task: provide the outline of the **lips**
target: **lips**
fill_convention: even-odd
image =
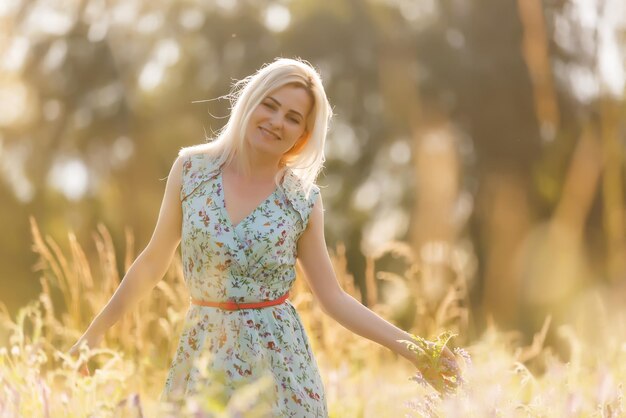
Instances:
[[[281,140],[281,138],[279,136],[272,132],[262,127],[259,127],[259,128],[264,135],[273,137],[274,138],[277,140]]]

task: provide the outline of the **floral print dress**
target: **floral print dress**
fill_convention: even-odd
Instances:
[[[289,290],[295,278],[296,244],[306,225],[319,190],[315,184],[306,197],[299,177],[288,168],[279,187],[236,226],[232,225],[225,208],[221,170],[214,157],[202,153],[186,156],[183,167],[181,195],[182,209],[182,228],[181,249],[184,279],[192,298],[204,301],[232,301],[243,303],[277,299]],[[216,376],[223,376],[224,389],[228,395],[265,374],[273,378],[273,417],[328,417],[324,388],[310,344],[296,309],[288,299],[281,304],[262,308],[233,310],[190,304],[175,354],[166,378],[161,400],[167,400],[175,393],[182,396],[196,392],[203,366]],[[196,361],[202,354],[208,354],[208,363]]]

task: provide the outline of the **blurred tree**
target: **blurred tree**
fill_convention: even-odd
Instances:
[[[25,287],[18,292],[13,278],[30,278],[33,259],[27,216],[33,214],[43,230],[64,244],[68,228],[75,231],[78,241],[87,245],[98,221],[107,225],[115,242],[123,242],[125,226],[133,227],[138,249],[146,244],[155,225],[168,171],[179,147],[201,142],[225,123],[230,104],[224,97],[233,80],[244,77],[278,56],[302,56],[320,69],[336,116],[328,139],[326,170],[321,178],[328,212],[327,243],[345,242],[350,271],[361,286],[365,275],[364,255],[389,239],[409,239],[418,254],[429,242],[444,242],[451,248],[470,239],[480,262],[479,286],[475,288],[474,303],[506,326],[520,325],[532,279],[521,260],[527,243],[561,208],[574,164],[572,158],[586,128],[604,154],[599,191],[574,197],[571,204],[589,208],[573,227],[582,226],[581,239],[590,238],[582,250],[615,283],[624,277],[624,143],[624,71],[615,73],[612,88],[602,87],[607,71],[598,55],[599,45],[626,25],[609,21],[611,0],[581,13],[578,2],[478,1],[343,0],[334,2],[237,0],[208,2],[82,1],[61,6],[42,1],[16,1],[0,9],[2,65],[0,71],[0,176],[0,229],[6,233],[0,253],[0,293],[16,295],[8,307],[15,309],[37,293],[34,280],[23,280]],[[393,259],[383,268],[394,269]]]

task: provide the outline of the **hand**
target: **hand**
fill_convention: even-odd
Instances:
[[[447,331],[438,336],[435,342],[430,341],[418,336],[410,335],[413,341],[403,340],[414,354],[412,361],[418,370],[418,373],[412,379],[424,385],[428,384],[441,393],[453,393],[463,382],[461,370],[457,361],[456,355],[450,350],[446,346],[450,338],[455,335]],[[457,349],[460,355],[467,354],[461,349]]]
[[[415,364],[419,371],[418,377],[416,380],[430,385],[440,393],[451,393],[458,387],[462,379],[461,372],[457,359],[454,353],[445,346],[436,362],[427,360],[423,358],[417,360]],[[428,342],[429,349],[433,349],[435,343]]]
[[[448,347],[444,347],[443,351],[442,351],[440,359],[441,367],[443,371],[456,376],[460,376],[461,370],[457,361],[457,357]]]
[[[91,351],[99,345],[103,338],[101,335],[95,336],[84,335],[69,349],[68,353],[71,357],[76,358],[80,352],[80,347],[84,340]],[[90,376],[91,374],[89,370],[87,362],[86,362],[79,367],[79,373],[83,376]]]

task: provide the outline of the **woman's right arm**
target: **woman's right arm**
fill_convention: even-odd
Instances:
[[[92,322],[83,335],[70,350],[68,354],[74,354],[78,352],[78,347],[84,339],[91,348],[98,344],[108,329],[112,326],[130,310],[145,296],[150,292],[163,277],[169,266],[181,239],[182,211],[181,207],[180,194],[182,179],[183,157],[179,156],[172,165],[167,181],[163,199],[155,229],[147,246],[130,267],[119,286],[109,301]]]

